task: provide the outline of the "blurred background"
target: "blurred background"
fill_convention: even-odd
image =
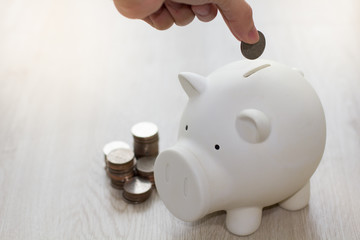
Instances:
[[[128,207],[110,187],[103,170],[102,146],[109,141],[120,140],[132,143],[130,127],[140,121],[152,121],[160,127],[160,151],[172,145],[176,142],[178,123],[187,99],[177,80],[177,74],[182,71],[192,71],[206,76],[219,67],[233,61],[244,59],[240,51],[240,43],[233,37],[219,14],[213,22],[203,23],[196,19],[186,27],[175,26],[165,31],[156,30],[140,20],[129,20],[119,14],[111,0],[62,0],[0,0],[0,238],[9,239],[35,238],[39,239],[85,237],[128,238],[149,236],[158,239],[190,239],[210,229],[217,238],[233,238],[223,227],[224,215],[213,216],[194,225],[184,223],[171,217],[156,194],[149,203],[138,208]],[[360,182],[360,93],[360,2],[356,0],[307,0],[299,1],[277,0],[258,1],[250,0],[256,26],[266,37],[267,45],[262,58],[272,59],[303,70],[306,78],[314,87],[323,103],[327,119],[328,135],[327,145],[323,160],[313,178],[311,212],[302,212],[305,223],[291,232],[295,236],[305,236],[309,239],[359,239],[360,209],[360,191],[356,183]],[[284,212],[272,209],[264,217],[262,225],[270,226],[274,220],[286,227],[267,236],[278,238],[279,232],[293,229],[292,215],[283,216]],[[140,210],[155,219],[146,225],[134,217]],[[266,236],[265,228],[252,237]],[[159,227],[164,219],[169,222],[167,227]]]
[[[200,74],[207,75],[217,68],[232,61],[243,59],[239,49],[239,43],[231,34],[219,14],[215,20],[210,23],[202,23],[197,20],[185,27],[174,26],[166,31],[156,31],[140,20],[130,20],[123,17],[117,12],[111,0],[71,1],[13,1],[3,0],[0,4],[0,54],[1,112],[4,117],[13,114],[21,108],[26,108],[26,115],[36,114],[40,121],[35,120],[34,124],[44,124],[40,119],[44,113],[46,118],[53,117],[71,118],[70,122],[77,121],[79,125],[77,131],[86,126],[82,121],[98,121],[99,125],[92,129],[100,134],[112,132],[121,136],[128,135],[127,127],[132,124],[129,119],[149,119],[164,125],[165,132],[169,132],[168,120],[177,121],[183,105],[186,101],[177,81],[177,74],[181,71],[192,71]],[[270,0],[270,1],[248,1],[253,8],[255,24],[266,36],[267,46],[262,57],[275,60],[300,69],[314,86],[323,100],[329,97],[344,96],[342,92],[331,91],[335,89],[351,89],[359,84],[360,43],[360,4],[354,0],[337,1],[333,0],[303,1]],[[60,111],[67,111],[66,116],[56,115]],[[5,128],[12,124],[3,122]],[[3,120],[13,121],[10,116]],[[59,105],[67,109],[58,109]],[[173,138],[174,131],[168,137]]]

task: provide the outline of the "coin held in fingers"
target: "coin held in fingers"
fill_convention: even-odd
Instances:
[[[259,40],[258,42],[254,44],[250,44],[243,42],[241,42],[241,46],[240,46],[242,54],[245,58],[252,60],[256,59],[261,56],[264,51],[266,43],[266,41],[264,35],[259,30],[258,32],[259,36]]]

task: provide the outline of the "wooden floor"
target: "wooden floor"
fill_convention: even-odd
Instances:
[[[239,44],[225,26],[220,15],[213,22],[205,24],[196,20],[188,27],[174,27],[167,31],[156,31],[141,21],[125,19],[117,13],[111,0],[61,0],[0,0],[0,239],[217,239],[239,239],[225,230],[225,212],[214,213],[194,223],[187,223],[177,219],[169,213],[155,191],[144,204],[130,205],[123,202],[120,191],[112,189],[105,174],[102,150],[104,144],[113,140],[122,140],[132,144],[130,129],[133,124],[144,120],[156,123],[160,130],[160,151],[176,143],[178,122],[187,99],[178,82],[177,75],[179,71],[191,71],[206,75],[224,64],[241,59]],[[270,0],[266,1],[249,1],[253,7],[256,26],[266,35],[267,45],[263,58],[272,59],[300,69],[318,93],[324,107],[327,120],[327,143],[322,161],[311,180],[311,198],[309,207],[297,212],[289,212],[277,207],[265,208],[259,230],[245,239],[360,239],[360,3],[356,0],[307,0],[301,1]]]

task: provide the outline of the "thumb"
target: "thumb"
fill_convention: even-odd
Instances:
[[[254,44],[259,40],[259,36],[256,28],[253,21],[252,10],[251,8],[245,0],[215,0],[216,3],[225,21],[232,33],[238,40],[243,41],[250,44]]]

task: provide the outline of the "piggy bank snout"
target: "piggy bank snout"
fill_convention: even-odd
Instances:
[[[155,180],[158,192],[162,200],[171,213],[177,217],[185,221],[194,221],[206,215],[209,209],[209,188],[205,173],[200,164],[198,159],[191,153],[185,149],[176,146],[164,151],[157,157],[155,164]]]

